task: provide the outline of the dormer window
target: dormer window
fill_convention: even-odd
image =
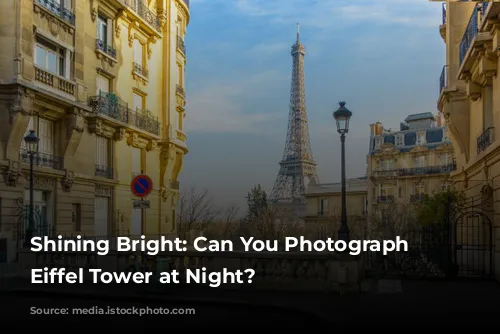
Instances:
[[[405,145],[403,143],[403,138],[404,140],[403,134],[399,134],[397,135],[396,136],[396,146],[401,146]]]

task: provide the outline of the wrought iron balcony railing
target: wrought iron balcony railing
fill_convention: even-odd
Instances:
[[[489,3],[487,2],[481,2],[477,3],[473,11],[468,24],[466,28],[459,47],[459,57],[460,65],[462,64],[469,49],[474,39],[478,33],[481,20],[481,18],[485,13]]]
[[[181,87],[183,86],[177,85],[176,88],[176,93],[184,97],[185,96],[185,92],[183,88]]]
[[[149,72],[148,69],[145,68],[141,65],[135,62],[133,64],[133,71],[138,74],[146,78],[150,77],[149,76]]]
[[[477,152],[478,154],[483,151],[487,148],[493,143],[494,139],[494,129],[495,128],[491,127],[485,130],[477,139]]]
[[[394,201],[394,196],[392,195],[386,195],[382,196],[378,196],[377,199],[377,203],[393,203]]]
[[[424,199],[426,195],[424,194],[413,194],[411,195],[410,196],[410,201],[413,202],[418,202],[423,200]]]
[[[181,36],[177,36],[177,49],[183,53],[185,56],[186,52],[186,49],[184,41]]]
[[[38,4],[46,9],[61,19],[71,24],[71,25],[75,25],[75,14],[71,11],[64,7],[63,3],[59,1],[51,0],[35,0]]]
[[[117,53],[116,49],[111,46],[106,44],[105,42],[99,39],[96,39],[96,49],[99,50],[113,58],[116,58],[116,53]]]
[[[102,177],[110,179],[113,179],[114,177],[113,169],[110,167],[96,164],[95,167],[95,176]]]
[[[47,167],[59,170],[63,170],[63,158],[55,155],[38,152],[33,158],[34,164],[36,166],[40,166]],[[26,163],[30,163],[30,157],[28,153],[25,149],[20,149],[20,160]]]
[[[446,3],[443,3],[442,6],[442,23],[443,25],[446,24],[446,18],[447,20],[446,13],[447,13],[446,8]]]
[[[157,117],[152,116],[150,111],[144,110],[135,110],[128,108],[126,104],[113,93],[101,93],[97,96],[90,97],[89,103],[94,113],[105,115],[122,123],[134,126],[138,128],[156,135],[159,135],[160,131],[160,124]]]
[[[153,27],[156,31],[161,31],[161,21],[155,13],[149,9],[145,3],[141,0],[125,0],[125,4],[135,12],[140,17],[147,23]]]
[[[450,173],[455,170],[456,170],[456,163],[453,163],[449,164],[436,166],[418,167],[413,168],[399,169],[398,172],[399,176],[413,176],[418,175],[441,174],[446,174]]]
[[[447,87],[447,72],[448,66],[446,65],[444,65],[440,76],[440,89],[439,94],[441,94],[443,90]]]

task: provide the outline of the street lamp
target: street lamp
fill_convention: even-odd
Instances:
[[[30,185],[29,192],[30,190],[29,217],[29,225],[26,231],[25,238],[25,247],[29,248],[31,244],[31,240],[35,231],[34,212],[34,208],[33,204],[34,200],[34,173],[33,168],[34,162],[34,158],[37,153],[38,149],[38,145],[39,139],[36,134],[34,130],[30,130],[29,134],[24,137],[27,153],[29,157],[30,169]]]
[[[348,132],[349,125],[349,121],[353,113],[345,107],[346,102],[342,101],[343,102],[339,102],[339,107],[333,114],[334,119],[335,117],[338,132],[341,136],[341,180],[342,184],[341,197],[342,202],[341,215],[341,225],[338,231],[338,240],[349,241],[349,229],[347,224],[346,203],[346,188],[345,165],[345,136]]]

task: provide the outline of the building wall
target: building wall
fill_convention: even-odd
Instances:
[[[457,171],[451,175],[458,189],[465,191],[468,198],[482,198],[486,201],[481,207],[482,212],[489,218],[483,220],[486,224],[492,223],[492,250],[500,240],[499,217],[500,213],[498,176],[500,175],[498,131],[500,119],[500,100],[498,72],[498,55],[496,51],[500,45],[500,36],[498,28],[498,15],[500,8],[499,3],[489,3],[487,10],[481,10],[481,4],[471,3],[456,3],[447,1],[446,22],[441,26],[446,46],[446,78],[438,100],[438,107],[444,114],[450,129],[452,142],[457,151]],[[460,56],[460,44],[477,5],[477,14],[478,30],[470,29],[473,34],[469,37],[473,42],[465,46],[466,53],[461,61]],[[493,273],[500,280],[500,252],[494,249],[493,258]],[[491,190],[491,196],[485,193],[485,189]]]
[[[145,210],[142,232],[149,234],[169,233],[175,230],[174,212],[179,196],[178,178],[187,149],[182,121],[185,116],[185,93],[184,71],[186,59],[183,41],[189,21],[189,8],[183,0],[150,0],[148,10],[133,1],[71,1],[67,9],[50,10],[37,0],[15,1],[0,1],[0,10],[14,14],[6,17],[0,34],[0,85],[0,107],[7,112],[0,114],[0,171],[4,176],[0,181],[0,238],[8,238],[10,260],[24,233],[23,209],[29,202],[29,158],[21,148],[28,127],[32,127],[40,138],[38,159],[42,159],[34,166],[36,198],[40,197],[40,211],[53,233],[96,235],[104,233],[108,235],[131,234],[133,227],[133,201],[138,199],[131,193],[130,182],[141,170],[153,180],[153,190],[147,198],[152,206]],[[108,28],[103,35],[98,32],[100,17],[104,17]],[[136,110],[137,104],[133,93],[143,94],[141,110]],[[140,41],[143,46],[142,60],[138,55],[134,40]],[[108,92],[104,90],[103,77],[109,78]],[[133,62],[142,62],[142,69],[134,66]],[[57,59],[57,66],[52,66],[52,59]],[[132,153],[134,149],[141,151],[137,156]],[[139,16],[138,11],[152,14]],[[35,43],[40,45],[35,52]]]

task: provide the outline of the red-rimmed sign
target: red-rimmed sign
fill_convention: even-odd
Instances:
[[[145,197],[151,193],[153,186],[152,180],[146,175],[138,175],[132,180],[131,185],[131,190],[134,195],[138,197]]]

